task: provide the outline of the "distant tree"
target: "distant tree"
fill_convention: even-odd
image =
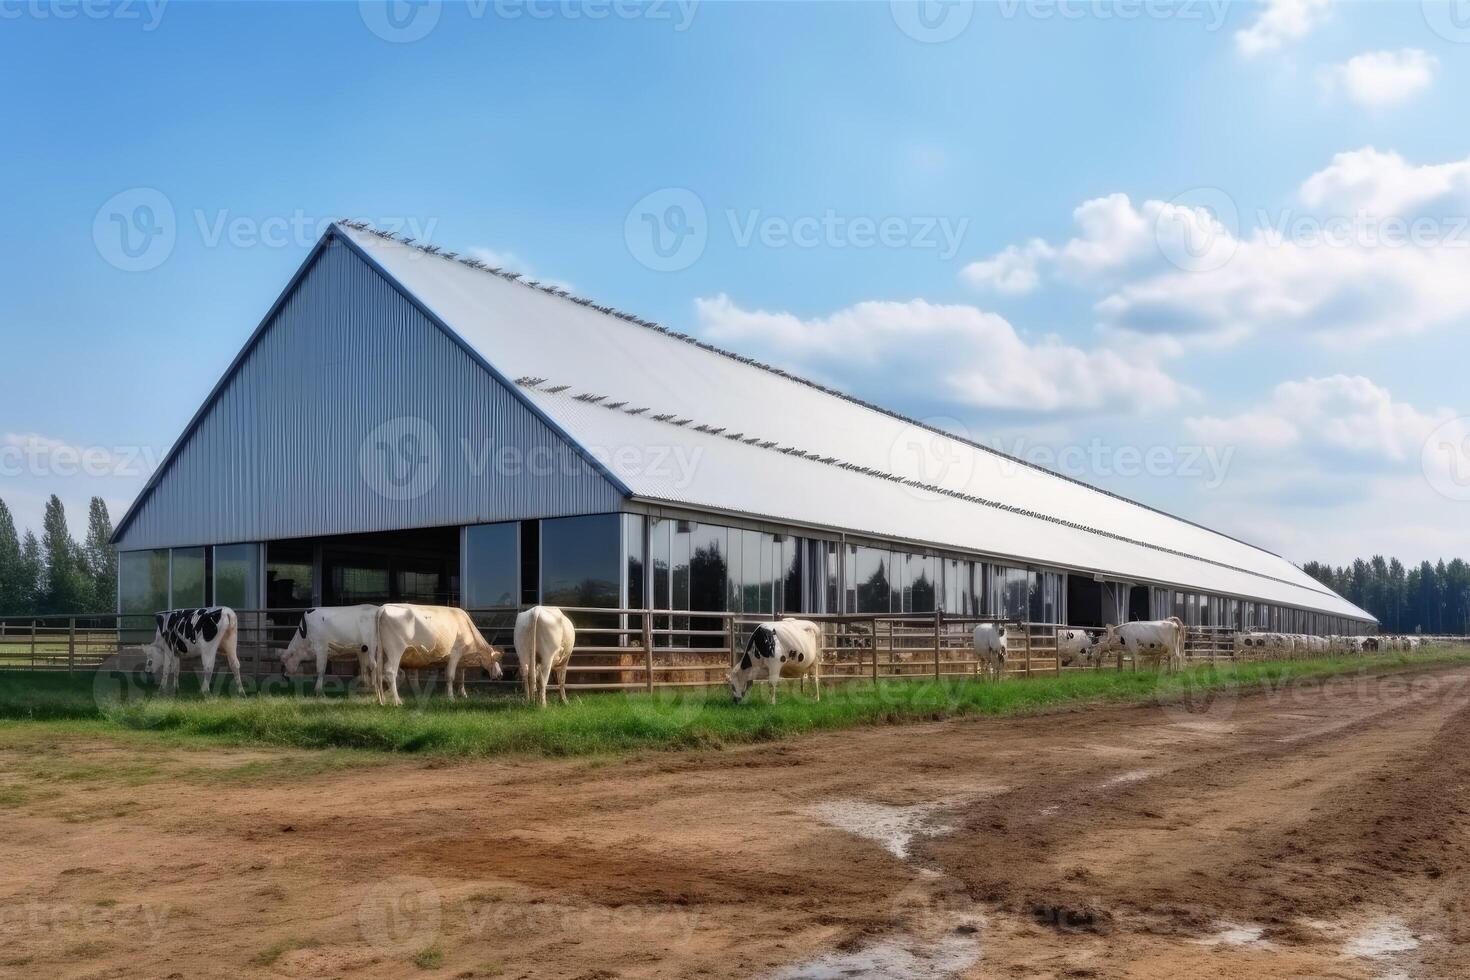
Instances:
[[[13,516],[4,502],[0,499],[0,614],[16,614],[28,611],[25,606],[27,599],[22,584],[21,549]]]
[[[28,529],[25,533],[22,542],[17,585],[17,594],[19,598],[19,610],[24,613],[36,613],[44,584],[44,563],[40,544],[33,532]]]
[[[82,551],[89,596],[86,611],[101,612],[112,610],[116,602],[117,578],[117,554],[110,541],[113,529],[108,510],[102,498],[93,496],[90,501],[88,528]]]
[[[41,612],[58,613],[79,611],[90,605],[90,588],[85,576],[81,550],[72,537],[67,524],[64,507],[58,496],[52,494],[47,501],[43,517],[43,531],[41,545],[44,563],[44,580],[41,592]]]

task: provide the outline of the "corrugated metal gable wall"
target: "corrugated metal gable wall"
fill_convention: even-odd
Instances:
[[[561,437],[345,245],[328,242],[176,455],[117,543],[124,549],[248,541],[614,511],[621,508],[623,495]],[[438,479],[411,485],[405,496],[360,466],[360,451],[374,430],[393,445],[404,431],[438,440]]]

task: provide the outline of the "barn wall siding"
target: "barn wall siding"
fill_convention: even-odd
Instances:
[[[567,442],[348,247],[334,240],[322,249],[123,531],[117,546],[128,549],[249,541],[604,512],[622,509],[623,495]],[[398,487],[389,477],[387,462],[401,451],[431,460],[420,464],[416,479]],[[438,478],[430,477],[437,446]],[[400,478],[411,471],[399,464]]]

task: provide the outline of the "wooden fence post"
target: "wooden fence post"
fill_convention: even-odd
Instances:
[[[641,637],[645,655],[646,689],[651,694],[654,688],[654,669],[652,623],[652,609],[643,611],[641,622]]]
[[[936,681],[941,680],[941,619],[942,615],[941,611],[936,609],[934,619],[934,674]]]
[[[1055,672],[1059,678],[1062,673],[1062,666],[1060,658],[1060,654],[1059,627],[1053,625],[1051,628],[1053,635],[1053,649],[1055,660]]]
[[[31,668],[34,669],[36,665],[37,647],[37,623],[34,619],[31,621],[30,644],[30,652]]]
[[[72,676],[75,668],[76,642],[76,621],[73,617],[69,622],[68,645],[68,676]]]
[[[1030,623],[1022,623],[1025,648],[1025,676],[1029,678],[1032,673],[1032,648]]]
[[[873,671],[873,677],[876,684],[880,677],[880,672],[878,660],[879,649],[878,646],[878,621],[876,617],[870,621],[870,639],[872,647]]]

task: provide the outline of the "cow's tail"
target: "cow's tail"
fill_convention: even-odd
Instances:
[[[370,679],[374,685],[376,698],[379,705],[384,705],[387,700],[387,686],[385,646],[382,641],[383,629],[384,607],[379,607],[374,616],[374,630],[377,639],[376,648],[371,655],[372,670],[375,676]]]
[[[1172,616],[1168,619],[1175,627],[1173,654],[1171,660],[1171,668],[1179,668],[1184,666],[1185,658],[1186,629],[1182,620],[1176,616]]]
[[[530,626],[528,642],[529,649],[525,662],[521,664],[521,672],[528,701],[534,703],[536,699],[536,677],[538,670],[539,656],[538,643],[541,621],[539,606],[530,618]]]

